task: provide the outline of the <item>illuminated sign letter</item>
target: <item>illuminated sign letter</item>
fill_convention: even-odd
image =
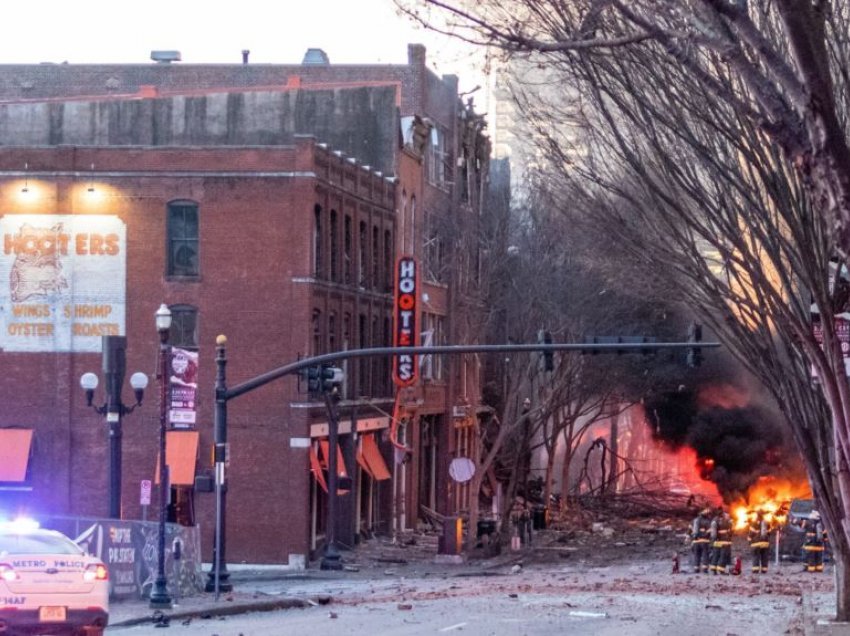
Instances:
[[[394,346],[417,346],[419,331],[417,306],[418,284],[416,262],[412,256],[403,256],[398,259],[396,270],[396,278],[394,290]],[[397,386],[404,387],[412,385],[416,381],[418,368],[415,355],[405,354],[395,356],[393,362],[393,381]]]

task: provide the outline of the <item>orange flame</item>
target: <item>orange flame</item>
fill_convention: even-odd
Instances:
[[[760,510],[764,512],[764,518],[770,524],[783,524],[787,518],[788,508],[792,499],[812,497],[811,489],[807,481],[793,481],[789,479],[770,476],[762,476],[749,490],[746,496],[731,504],[730,508],[734,522],[734,529],[739,530],[746,528],[750,518]]]

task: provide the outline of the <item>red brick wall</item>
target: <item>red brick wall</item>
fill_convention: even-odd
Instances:
[[[199,364],[198,429],[201,433],[200,469],[209,467],[213,420],[216,335],[227,334],[228,382],[230,387],[309,352],[315,284],[292,282],[311,276],[313,211],[321,178],[308,176],[319,171],[316,154],[328,156],[309,139],[301,139],[294,148],[112,149],[0,149],[0,204],[4,213],[107,214],[119,216],[127,226],[127,376],[139,369],[152,377],[143,406],[123,420],[123,505],[125,518],[140,518],[139,480],[154,477],[158,436],[157,336],[153,315],[160,303],[195,305],[199,311]],[[308,437],[309,414],[289,406],[300,399],[294,378],[285,378],[229,402],[228,435],[230,446],[227,558],[232,561],[286,562],[290,553],[307,554],[309,473],[306,449],[290,449],[291,437]],[[5,377],[0,386],[0,426],[23,426],[35,429],[34,486],[30,501],[43,512],[97,515],[107,514],[107,429],[102,417],[87,408],[78,381],[84,371],[100,372],[100,353],[0,353]],[[174,282],[165,278],[165,213],[167,201],[186,198],[198,202],[200,214],[200,280]],[[197,518],[202,527],[206,558],[210,558],[214,512],[212,494],[195,494]],[[387,188],[394,197],[392,184],[379,180],[372,199],[358,195],[386,223],[392,223],[392,205],[386,203]],[[25,206],[18,198],[25,177],[33,195]],[[85,196],[91,182],[100,196],[95,204]],[[132,391],[126,386],[123,402],[132,403]],[[375,179],[361,170],[357,181]],[[288,171],[301,176],[269,176]],[[102,382],[95,401],[103,401]]]

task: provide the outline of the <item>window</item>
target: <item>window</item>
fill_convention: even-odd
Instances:
[[[359,251],[358,274],[358,285],[362,288],[366,288],[368,285],[368,278],[367,274],[368,268],[367,256],[368,252],[368,237],[367,226],[365,222],[360,222],[359,229]]]
[[[314,209],[315,220],[314,221],[314,277],[321,278],[323,274],[323,247],[322,224],[322,206],[316,205]]]
[[[447,185],[448,165],[449,160],[448,156],[446,134],[444,130],[436,127],[431,129],[431,142],[429,148],[429,172],[428,176],[431,183],[440,186]]]
[[[368,391],[369,381],[368,377],[369,369],[369,357],[360,357],[358,364],[358,388],[357,395],[360,396],[368,395]],[[367,319],[366,314],[360,314],[358,318],[358,348],[368,348]]]
[[[392,236],[390,231],[386,230],[384,234],[384,291],[388,292],[392,291],[393,280],[393,249]]]
[[[190,201],[176,201],[168,204],[167,213],[167,247],[168,251],[167,270],[167,275],[177,277],[199,277],[199,224],[198,205]]]
[[[352,221],[350,215],[345,215],[344,222],[344,283],[348,285],[352,284]]]
[[[336,314],[332,311],[328,316],[328,352],[333,352],[337,351],[336,331],[337,327],[336,322]]]
[[[338,215],[336,210],[331,210],[330,215],[330,279],[333,281],[338,281],[339,274],[338,267],[339,256],[338,225]]]
[[[381,285],[380,265],[381,261],[380,256],[380,229],[375,225],[372,229],[372,284],[376,289]]]
[[[382,391],[381,364],[381,357],[374,356],[370,358],[371,383],[370,387],[372,396],[377,396],[382,395]],[[374,348],[381,346],[381,335],[379,331],[379,318],[373,315],[371,325],[371,342],[370,346]]]
[[[354,385],[351,371],[353,370],[353,363],[346,359],[342,362],[345,373],[345,390],[342,398],[346,399],[354,393],[353,389]],[[351,346],[351,334],[352,318],[351,314],[346,312],[343,317],[342,350],[348,350]]]
[[[444,318],[435,314],[423,313],[423,331],[421,335],[421,342],[422,346],[436,346],[445,345]],[[427,354],[420,357],[420,366],[421,374],[424,379],[440,380],[443,379],[443,356]]]
[[[429,224],[428,237],[424,245],[425,257],[425,274],[427,279],[432,282],[444,283],[444,263],[445,253],[443,240],[441,235],[436,226],[435,218],[429,217]]]
[[[315,356],[323,353],[322,338],[321,311],[317,309],[313,311],[312,322],[312,355]]]
[[[179,304],[169,306],[172,316],[172,322],[169,335],[169,343],[173,346],[191,350],[197,350],[199,341],[198,334],[198,315],[197,308],[190,305]]]

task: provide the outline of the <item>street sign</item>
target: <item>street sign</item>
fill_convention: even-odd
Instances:
[[[140,495],[140,503],[143,507],[151,504],[152,482],[151,480],[141,480]]]

